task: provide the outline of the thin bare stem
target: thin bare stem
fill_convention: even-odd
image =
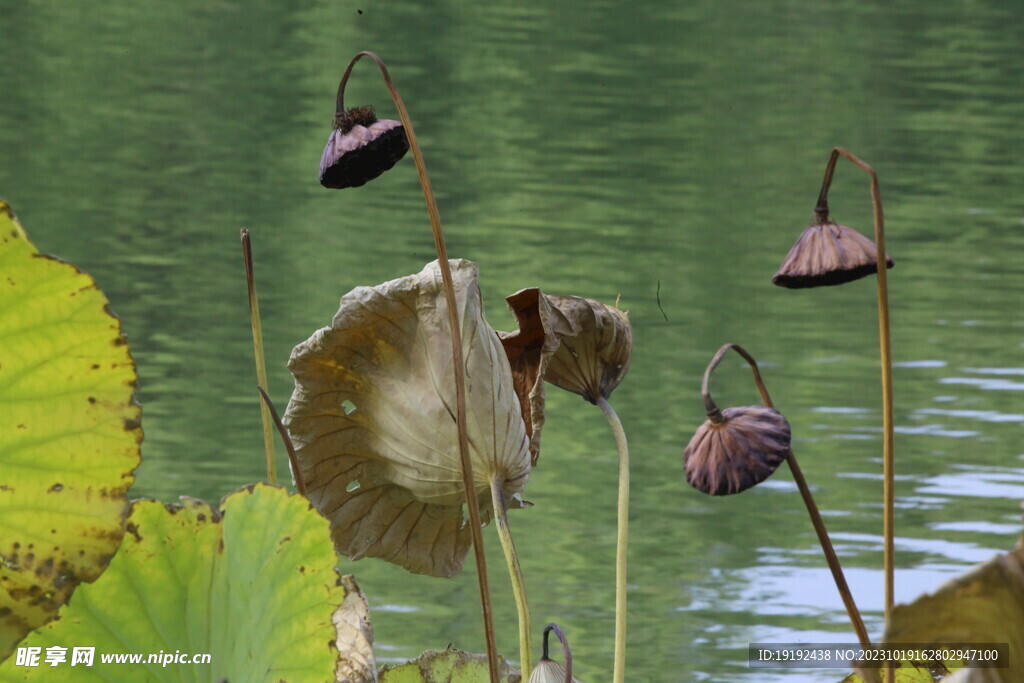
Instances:
[[[629,531],[629,508],[630,488],[629,451],[626,436],[620,420],[615,411],[605,398],[601,397],[596,403],[601,409],[609,423],[615,438],[618,454],[618,492],[617,515],[615,638],[613,678],[613,683],[622,683],[625,679],[627,616],[627,559]]]
[[[849,617],[862,647],[867,648],[871,647],[871,641],[861,616],[852,595],[833,547],[822,517],[814,499],[809,486],[800,468],[795,455],[790,451],[787,456],[787,461],[804,502],[807,509],[819,541]],[[769,403],[766,407],[772,407]]]
[[[258,385],[267,387],[267,376],[258,301],[256,290],[250,234],[248,229],[243,228],[240,233],[248,293],[248,298],[254,349],[254,354]],[[273,427],[270,413],[266,405],[260,403],[264,442],[267,479],[272,485],[277,483],[276,469],[273,438]]]
[[[894,419],[892,375],[891,338],[887,280],[887,255],[884,232],[884,217],[878,177],[874,169],[854,154],[841,147],[836,147],[832,151],[826,173],[826,180],[830,182],[832,169],[838,156],[843,156],[869,175],[873,210],[874,234],[876,246],[879,336],[883,414],[883,521],[884,607],[886,625],[891,623],[894,607],[895,538],[894,523],[895,479],[894,450]],[[826,208],[828,187],[826,182],[822,189]],[[888,667],[887,678],[893,680],[894,670]]]
[[[887,280],[886,251],[884,231],[884,217],[878,177],[873,168],[844,148],[838,147],[833,150],[833,155],[842,155],[870,175],[870,186],[873,208],[874,234],[878,261],[877,276],[879,334],[883,412],[883,517],[885,585],[885,623],[890,624],[894,607],[894,421],[892,375],[891,338]]]
[[[787,455],[787,460],[810,517],[827,562],[849,617],[862,647],[867,648],[872,645],[864,623],[845,578],[839,559],[835,552],[822,517],[806,480],[791,449]],[[763,406],[774,409],[773,403],[762,379],[756,362],[751,355],[737,344],[726,344],[721,347],[710,362],[704,376],[702,387],[702,393],[709,416],[712,420],[712,410],[721,415],[711,398],[708,387],[710,374],[729,350],[735,351],[747,361],[752,370],[755,382],[761,395]]]
[[[494,477],[490,486],[497,531],[505,556],[517,610],[519,628],[520,662],[521,671],[526,672],[532,671],[531,628],[531,620],[524,578],[507,519],[507,508],[500,478]]]
[[[337,99],[337,111],[344,111],[344,89],[349,76],[356,62],[367,55],[379,68],[399,114],[415,163],[433,233],[449,317],[454,372],[458,445],[480,594],[491,683],[498,683],[499,666],[493,621],[493,617],[482,532],[482,522],[470,456],[466,417],[465,372],[462,350],[462,343],[456,298],[438,209],[421,150],[405,105],[395,86],[383,61],[374,52],[364,51],[354,56],[340,81]]]
[[[297,455],[289,435],[273,403],[262,386],[256,385],[266,407],[269,409],[270,413],[285,446],[290,461],[291,469],[298,493],[304,496],[306,495],[306,489],[304,479],[299,466]]]
[[[828,221],[829,215],[828,194],[832,181],[836,164],[839,156],[839,148],[835,148],[832,152],[828,161],[821,188],[815,209],[816,220],[820,223]]]

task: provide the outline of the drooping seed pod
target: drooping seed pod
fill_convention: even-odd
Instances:
[[[773,473],[785,458],[790,448],[790,427],[784,417],[775,410],[757,406],[728,408],[721,412],[719,422],[710,417],[697,431],[684,452],[685,473],[687,480],[694,488],[711,495],[727,495],[741,492],[763,481]]]
[[[336,189],[361,186],[393,167],[408,152],[409,146],[403,125],[399,121],[377,118],[372,107],[354,107],[336,114],[334,128],[330,135],[321,159],[319,176],[321,184],[326,187]]]
[[[594,405],[602,398],[607,399],[624,377],[628,369],[633,345],[632,332],[627,313],[616,308],[593,300],[574,296],[547,295],[547,300],[572,329],[572,333],[561,336],[561,343],[549,362],[545,379],[561,388],[579,394]]]
[[[856,280],[877,272],[877,249],[872,241],[854,229],[828,220],[822,220],[808,226],[791,249],[772,279],[773,284],[788,288],[804,288],[837,285]],[[887,268],[893,268],[894,262],[887,254],[886,262]]]
[[[578,679],[572,674],[572,656],[568,641],[564,633],[557,624],[551,623],[545,627],[543,638],[543,653],[541,658],[537,663],[530,674],[529,683],[579,683]],[[548,644],[549,634],[554,631],[562,644],[565,666],[549,658],[549,648]]]
[[[710,375],[729,349],[735,350],[751,363],[759,387],[765,395],[756,363],[740,346],[729,344],[720,348],[706,370],[703,382],[702,393],[708,418],[698,429],[683,453],[686,479],[695,488],[710,495],[727,495],[741,492],[763,481],[771,475],[786,458],[790,451],[791,435],[789,424],[781,414],[772,408],[762,406],[734,407],[721,411],[711,397],[708,388]]]

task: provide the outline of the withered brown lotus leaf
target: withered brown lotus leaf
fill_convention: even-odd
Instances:
[[[684,451],[685,477],[694,488],[711,495],[727,495],[741,492],[763,481],[773,473],[789,453],[791,438],[790,428],[786,419],[774,409],[754,406],[750,407],[732,407],[721,411],[722,421],[708,419],[697,431]]]
[[[530,438],[531,465],[536,465],[539,455],[541,430],[545,419],[544,406],[545,395],[544,380],[549,361],[558,348],[560,337],[571,334],[572,328],[558,309],[552,306],[538,288],[527,288],[505,298],[507,304],[516,317],[519,327],[517,332],[498,332],[511,366],[513,380],[520,403],[527,432]]]
[[[357,107],[336,115],[334,129],[331,133],[321,159],[319,176],[321,184],[326,187],[336,189],[361,186],[393,167],[406,153],[409,148],[403,125],[399,121],[377,118],[371,107]]]
[[[850,227],[828,221],[813,224],[806,228],[792,248],[772,279],[773,284],[789,288],[804,288],[837,285],[856,280],[877,272],[877,248],[871,240]],[[894,262],[887,254],[887,268],[893,268]]]
[[[353,559],[373,555],[419,573],[450,577],[461,569],[471,538],[463,513],[464,498],[455,417],[455,393],[447,309],[437,261],[418,273],[373,287],[360,287],[345,295],[330,328],[323,328],[293,350],[289,365],[297,383],[285,417],[311,502],[329,519],[336,548]],[[467,426],[477,492],[485,515],[490,512],[489,481],[498,476],[506,499],[516,505],[530,473],[529,443],[505,353],[495,332],[484,319],[475,263],[454,259],[451,264],[459,313],[466,370]]]
[[[945,583],[933,593],[923,595],[912,603],[896,605],[891,622],[884,633],[885,643],[908,643],[933,644],[937,647],[953,643],[1008,643],[1008,668],[964,668],[947,679],[961,683],[1014,683],[1024,680],[1024,535],[1014,550],[994,557]]]
[[[593,404],[602,398],[607,399],[624,377],[628,369],[633,345],[632,332],[627,313],[594,300],[573,296],[546,295],[547,300],[569,324],[572,332],[562,336],[560,345],[549,362],[546,379],[557,386],[582,396]]]

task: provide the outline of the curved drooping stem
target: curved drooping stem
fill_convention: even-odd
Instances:
[[[749,353],[739,345],[730,343],[721,346],[707,366],[702,382],[702,397],[708,418],[715,424],[720,424],[725,421],[721,412],[711,397],[709,390],[709,383],[711,374],[728,352],[732,350],[742,356],[749,364],[753,373],[755,383],[760,393],[765,406],[772,407],[769,395],[761,377],[757,363]]]
[[[838,157],[842,155],[870,176],[870,188],[873,206],[874,238],[876,247],[879,335],[883,416],[883,518],[885,591],[885,621],[890,624],[894,603],[894,428],[890,319],[888,297],[884,219],[878,176],[872,167],[844,148],[837,147],[832,150],[815,212],[827,219],[828,213],[827,196]]]
[[[831,572],[861,646],[865,648],[871,647],[871,642],[862,618],[850,590],[838,558],[835,552],[822,517],[809,486],[800,468],[794,453],[790,450],[787,455],[787,461],[806,507]],[[711,397],[708,386],[711,373],[730,349],[744,358],[752,370],[755,383],[761,395],[763,405],[774,410],[774,405],[760,374],[758,365],[751,355],[737,344],[726,344],[719,349],[706,369],[702,385],[702,394],[709,419],[715,422],[715,416],[724,421],[721,413]]]
[[[532,672],[532,655],[530,635],[531,629],[530,611],[527,598],[524,578],[507,519],[507,508],[500,478],[494,477],[490,486],[496,526],[507,564],[518,616],[520,651],[520,667],[523,672]]]
[[[627,557],[629,530],[629,502],[630,490],[629,451],[625,433],[617,414],[604,397],[597,399],[597,404],[604,414],[614,434],[618,453],[618,493],[617,516],[616,574],[615,638],[613,679],[614,683],[622,683],[625,679],[627,608]]]
[[[563,652],[563,665],[565,672],[565,676],[564,683],[572,683],[572,655],[568,640],[561,628],[555,623],[550,623],[545,627],[543,637],[543,659],[550,659],[549,654],[549,645],[548,641],[550,632],[554,631],[562,646]]]
[[[405,105],[395,86],[383,61],[372,51],[363,51],[353,57],[346,69],[339,84],[337,99],[337,112],[344,112],[344,90],[354,65],[365,55],[377,64],[400,117],[415,163],[433,233],[449,317],[454,373],[458,443],[462,474],[479,585],[491,682],[498,683],[498,661],[482,532],[482,520],[475,488],[472,463],[470,457],[466,416],[465,367],[463,359],[460,327],[452,277],[438,210],[421,150]]]
[[[832,181],[836,164],[839,156],[838,148],[834,148],[827,164],[821,188],[815,209],[815,215],[819,223],[827,222],[829,218],[828,194]]]
[[[266,367],[258,300],[256,290],[250,234],[247,228],[242,228],[240,234],[247,285],[249,307],[254,349],[254,355],[258,384],[263,387],[267,386]],[[273,427],[270,414],[266,405],[262,401],[260,405],[265,451],[265,462],[268,482],[275,485],[277,481],[273,441]]]

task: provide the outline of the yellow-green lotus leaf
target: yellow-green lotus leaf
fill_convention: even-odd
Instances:
[[[140,410],[133,400],[136,383],[135,368],[117,318],[108,311],[107,300],[91,278],[70,265],[37,251],[5,202],[0,202],[0,465],[0,661],[12,652],[14,645],[30,631],[52,619],[81,581],[93,581],[103,572],[121,542],[128,502],[126,495],[139,461]]]
[[[380,673],[380,683],[489,683],[490,679],[487,659],[486,655],[467,653],[450,647],[442,651],[428,650],[417,659],[402,665],[385,667]],[[499,657],[499,680],[503,683],[520,683],[522,679],[521,674],[510,666],[504,659]]]
[[[464,495],[455,418],[455,394],[448,312],[436,261],[418,273],[373,287],[360,287],[345,295],[331,326],[320,330],[293,350],[289,365],[297,383],[285,416],[310,500],[330,521],[336,548],[351,558],[378,557],[425,575],[450,576],[460,571],[470,543],[470,531],[463,514]],[[529,442],[507,359],[497,335],[484,319],[475,264],[461,260],[451,260],[465,363],[468,434],[476,487],[483,514],[490,511],[490,480],[497,477],[507,499],[514,506],[530,474]]]
[[[168,505],[152,500],[133,504],[123,545],[105,573],[95,583],[81,586],[56,620],[27,636],[21,647],[67,647],[68,661],[59,666],[18,667],[13,656],[0,666],[0,680],[214,682],[276,683],[282,681],[333,683],[338,662],[337,632],[331,616],[344,602],[346,591],[334,567],[337,561],[325,520],[310,507],[307,499],[274,486],[258,484],[229,495],[218,509],[204,502],[185,498],[181,505]],[[103,655],[160,653],[185,655],[210,654],[210,663],[102,663]],[[70,665],[73,646],[95,646],[93,667]]]
[[[934,683],[942,678],[937,675],[933,675],[928,667],[921,663],[901,662],[895,673],[895,683]],[[865,683],[865,679],[859,674],[853,673],[844,678],[841,683]],[[869,670],[876,681],[886,681],[883,668]]]

